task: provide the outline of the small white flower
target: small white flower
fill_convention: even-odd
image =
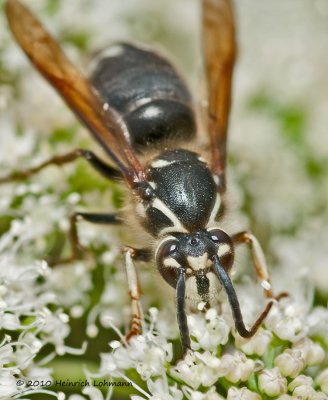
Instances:
[[[195,356],[190,353],[188,353],[183,360],[179,361],[175,367],[173,367],[171,371],[172,375],[182,380],[191,387],[195,390],[201,385],[201,375],[204,368],[203,364],[196,364]]]
[[[305,315],[307,310],[301,308],[301,306],[296,303],[296,301],[289,298],[283,298],[277,303],[273,306],[265,321],[265,325],[280,338],[292,342],[298,341],[304,337],[308,333],[308,328],[303,319],[302,316]]]
[[[247,339],[242,337],[237,333],[235,339],[236,346],[240,348],[245,354],[250,355],[257,355],[262,356],[266,351],[271,341],[273,335],[270,331],[260,328],[253,337]]]
[[[104,400],[104,398],[101,391],[98,389],[92,386],[88,387],[83,388],[82,393],[88,396],[89,396],[90,400]]]
[[[233,387],[232,387],[228,390],[227,399],[228,400],[261,400],[261,396],[257,393],[253,392],[246,388],[245,387],[240,389]]]
[[[320,387],[323,392],[328,395],[328,368],[327,368],[321,372],[316,378],[316,382]]]
[[[197,339],[197,343],[192,342],[192,348],[196,350],[200,348],[207,350],[216,351],[217,347],[221,344],[226,344],[229,336],[230,328],[225,319],[217,314],[217,310],[213,309],[209,309],[206,313],[205,317],[201,314],[194,314],[188,315],[188,324],[190,332],[190,335]]]
[[[327,307],[326,307],[319,306],[314,308],[306,318],[306,322],[309,327],[309,332],[311,336],[316,336],[324,338],[328,343],[328,311]]]
[[[313,382],[313,380],[311,377],[303,375],[298,375],[293,381],[289,383],[288,388],[288,390],[292,392],[294,396],[298,396],[305,400],[307,399],[311,399],[314,392],[315,392],[312,386]]]
[[[306,366],[306,362],[302,355],[301,351],[294,349],[286,349],[283,353],[277,356],[274,361],[274,365],[279,368],[282,374],[287,377],[295,378]]]
[[[245,354],[237,351],[233,354],[227,354],[223,355],[221,359],[221,363],[218,369],[219,374],[224,377],[231,382],[235,383],[239,381],[246,381],[254,370],[255,366],[255,362],[245,356]]]
[[[202,393],[204,392],[195,391],[190,388],[186,386],[182,387],[184,395],[189,399],[187,400],[224,400],[223,397],[218,394],[216,390],[215,386],[212,386],[208,392]]]
[[[192,353],[188,353],[183,360],[179,361],[177,365],[173,367],[171,371],[172,375],[182,380],[194,389],[196,389],[201,385],[208,387],[214,385],[222,374],[220,371],[220,360],[210,353],[206,352],[202,354],[197,352]]]
[[[306,361],[306,364],[310,366],[314,365],[319,364],[324,360],[325,356],[325,352],[324,350],[319,343],[316,343],[307,337],[293,344],[292,348],[295,349],[302,351],[302,355]]]
[[[327,400],[327,395],[325,393],[321,392],[313,391],[312,396],[311,394],[310,400]]]
[[[11,371],[1,370],[0,368],[0,398],[11,398],[9,397],[17,392],[16,379],[12,373]]]
[[[195,358],[203,363],[203,368],[201,372],[201,381],[202,385],[208,387],[215,384],[218,379],[219,375],[218,370],[219,372],[220,361],[219,359],[209,352],[205,351],[203,354],[195,352]]]
[[[2,315],[0,315],[0,328],[10,330],[18,330],[20,327],[20,322],[18,316],[14,314],[9,313],[5,313]]]
[[[167,380],[165,379],[156,379],[155,381],[149,380],[147,381],[147,385],[150,392],[153,396],[152,399],[165,400],[182,400],[183,396],[183,395],[182,391],[177,388],[177,385],[169,386]]]
[[[313,380],[311,377],[304,375],[299,375],[289,383],[288,388],[291,391],[300,386],[312,386],[313,382]]]
[[[263,370],[259,375],[259,386],[262,392],[263,392],[269,396],[277,396],[286,393],[287,389],[287,382],[286,378],[281,375],[279,368],[275,367],[275,368]]]
[[[120,376],[120,370],[124,370],[134,368],[144,380],[148,380],[150,377],[162,375],[165,370],[165,363],[171,361],[173,355],[172,350],[172,344],[167,342],[164,338],[152,336],[152,332],[145,332],[143,336],[132,337],[128,344],[125,346],[116,346],[112,353],[101,355],[101,371],[103,374],[107,372],[113,376]]]

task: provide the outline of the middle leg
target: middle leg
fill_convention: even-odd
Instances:
[[[80,243],[77,230],[77,223],[83,220],[88,222],[97,224],[118,225],[122,222],[118,214],[116,213],[88,213],[78,212],[73,214],[70,218],[69,240],[71,247],[71,253],[68,257],[64,258],[52,259],[48,260],[49,265],[54,266],[59,265],[63,265],[68,264],[76,260],[80,257],[83,247]]]

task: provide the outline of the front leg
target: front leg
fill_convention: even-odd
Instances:
[[[143,314],[140,299],[141,292],[138,278],[136,268],[132,260],[149,261],[151,257],[151,252],[146,249],[135,249],[131,247],[125,247],[123,251],[126,271],[129,291],[129,295],[131,300],[131,318],[130,329],[125,337],[128,342],[133,336],[140,335],[142,332],[143,318]]]
[[[259,242],[255,236],[251,233],[247,231],[243,231],[235,234],[232,237],[233,243],[236,245],[242,244],[244,243],[250,246],[251,253],[257,276],[257,278],[261,281],[261,285],[263,288],[266,296],[270,298],[274,297],[272,291],[271,283],[270,282],[270,278],[264,254]]]

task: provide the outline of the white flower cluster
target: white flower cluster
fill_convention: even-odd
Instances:
[[[24,260],[20,252],[21,248],[27,245],[31,240],[29,232],[33,232],[33,240],[35,232],[29,219],[21,221],[14,220],[9,230],[0,239],[0,331],[4,333],[0,347],[0,398],[3,399],[12,396],[16,398],[26,396],[29,391],[27,381],[36,380],[46,382],[51,382],[51,370],[45,365],[56,356],[68,353],[82,354],[83,350],[71,349],[65,345],[65,340],[70,331],[69,322],[69,317],[63,310],[49,278],[51,271],[45,261]],[[37,393],[45,390],[38,388],[34,388]]]
[[[127,344],[121,335],[121,342],[111,342],[112,352],[102,355],[101,376],[121,378],[130,381],[131,371],[137,372],[140,378],[147,382],[148,392],[134,382],[134,387],[141,393],[131,399],[145,399],[160,400],[186,397],[191,400],[244,399],[260,399],[264,396],[282,399],[292,398],[311,399],[328,399],[327,386],[328,372],[319,368],[325,362],[327,343],[321,336],[321,343],[311,339],[304,333],[296,338],[294,331],[288,335],[276,332],[275,314],[298,309],[298,304],[290,298],[285,299],[274,305],[272,315],[269,314],[267,323],[251,339],[244,339],[237,334],[230,320],[218,315],[214,309],[207,310],[206,315],[191,314],[188,319],[190,323],[193,350],[188,352],[184,358],[173,365],[172,346],[156,328],[161,317],[151,308],[151,321],[142,336],[135,337]],[[293,316],[285,316],[286,325],[298,326]],[[213,347],[212,337],[214,324],[220,327],[216,336],[217,342]],[[306,315],[299,315],[299,321],[305,328],[309,328]],[[196,339],[195,333],[200,336]]]

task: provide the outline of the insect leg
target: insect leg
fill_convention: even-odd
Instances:
[[[71,215],[70,221],[69,240],[71,244],[71,255],[66,258],[58,259],[53,260],[53,259],[48,260],[50,266],[62,265],[70,263],[79,258],[81,251],[83,248],[79,241],[77,229],[77,222],[84,220],[92,223],[99,224],[108,224],[117,225],[121,223],[119,216],[115,213],[88,213],[78,212]]]
[[[142,326],[143,316],[142,309],[140,301],[140,295],[141,291],[140,288],[136,269],[132,259],[139,260],[148,261],[150,257],[150,251],[143,249],[140,250],[129,247],[125,247],[123,251],[129,291],[129,295],[131,299],[131,312],[132,314],[130,328],[129,332],[126,335],[126,340],[130,340],[133,336],[142,334]]]
[[[186,353],[187,349],[190,349],[190,342],[189,329],[187,323],[187,318],[185,308],[185,272],[182,268],[179,272],[176,288],[177,317],[178,323],[181,339],[182,341],[183,355]]]
[[[251,253],[257,276],[261,280],[261,284],[264,289],[265,293],[267,297],[273,297],[271,286],[270,279],[266,262],[264,254],[259,242],[255,236],[251,233],[247,231],[243,231],[235,234],[231,237],[235,245],[246,243],[250,246]]]
[[[27,169],[14,172],[4,177],[0,177],[0,184],[13,181],[26,179],[45,168],[51,165],[55,165],[60,166],[72,162],[81,157],[82,157],[92,165],[100,174],[109,179],[117,178],[121,176],[120,172],[103,161],[96,155],[92,152],[88,150],[82,149],[77,149],[61,155],[56,155],[45,161],[37,166]]]
[[[247,338],[251,337],[255,334],[259,327],[262,322],[265,318],[269,312],[273,304],[273,300],[269,302],[264,310],[249,330],[245,326],[242,316],[238,299],[230,278],[224,267],[220,263],[217,255],[213,257],[214,269],[217,276],[220,282],[226,291],[231,308],[236,329],[241,336]]]

